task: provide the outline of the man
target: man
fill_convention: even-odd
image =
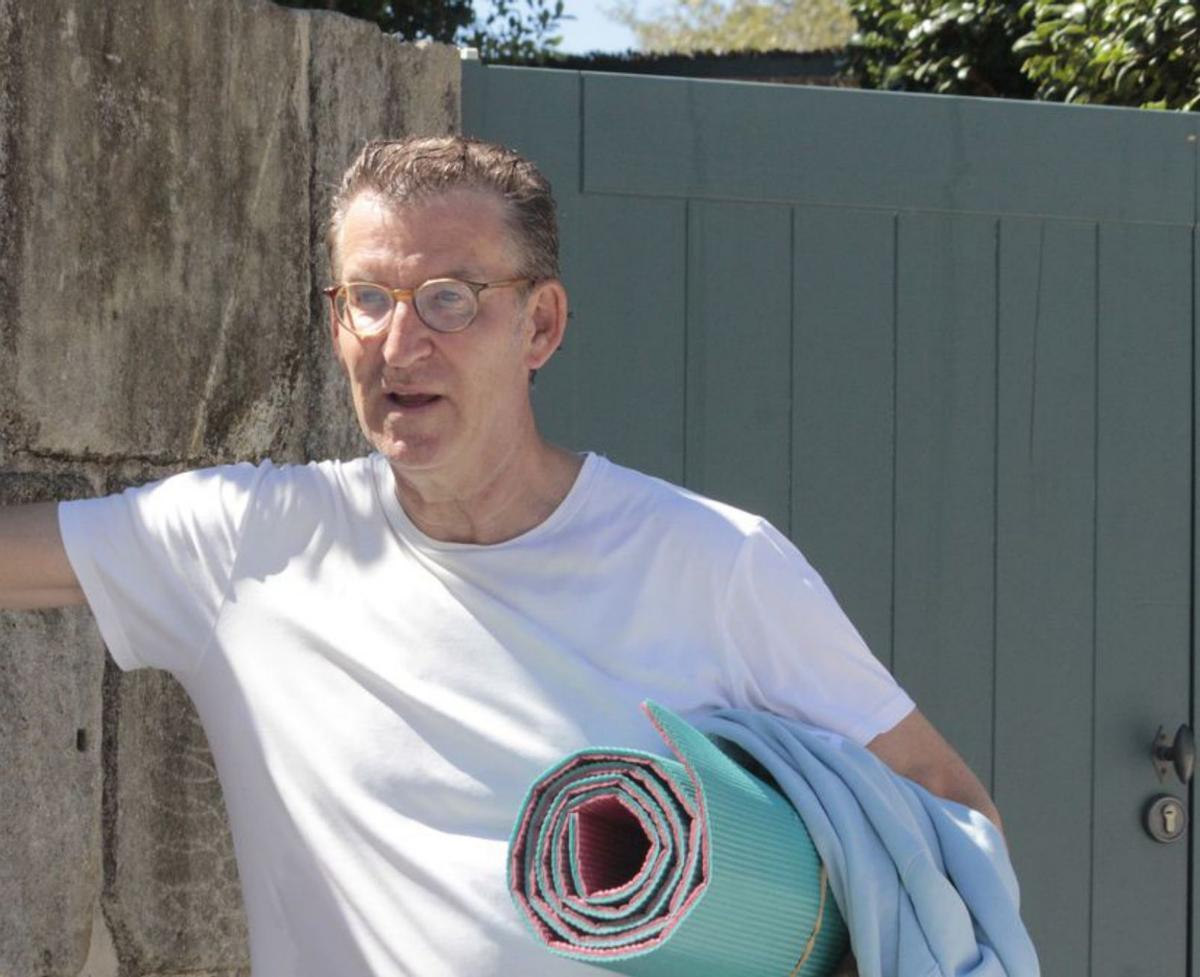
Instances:
[[[166,667],[183,683],[199,710],[220,772],[238,855],[255,977],[562,974],[595,972],[545,953],[526,935],[505,889],[504,851],[518,805],[533,777],[570,750],[600,744],[662,749],[637,707],[648,696],[680,712],[720,705],[745,705],[799,716],[864,743],[894,769],[999,821],[986,791],[864,646],[817,575],[788,541],[762,519],[540,438],[531,409],[530,382],[564,338],[568,299],[558,276],[556,227],[549,186],[533,165],[501,147],[449,137],[369,144],[350,168],[335,200],[328,241],[336,283],[328,289],[332,348],[347,373],[360,426],[374,450],[368,458],[303,466],[239,465],[184,474],[106,499],[0,510],[0,607],[36,608],[88,601],[120,667]]]

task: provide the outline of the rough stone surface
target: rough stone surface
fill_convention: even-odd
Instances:
[[[287,10],[263,0],[0,0],[0,505],[109,493],[187,468],[266,456],[282,461],[355,456],[367,450],[329,344],[325,307],[316,288],[330,280],[324,249],[325,209],[343,168],[368,138],[456,131],[459,124],[459,61],[453,48],[408,46],[341,15]],[[0,977],[247,977],[246,935],[234,858],[215,770],[194,710],[178,683],[163,673],[122,674],[106,655],[89,613],[79,610],[0,615],[0,811],[7,829],[0,836]]]
[[[106,810],[107,850],[111,860],[106,876],[106,896],[114,941],[124,972],[141,975],[239,968],[246,960],[246,932],[234,852],[214,763],[196,713],[181,686],[168,674],[150,669],[124,675],[111,667],[106,719],[114,740],[110,774],[116,784]]]
[[[0,975],[76,973],[86,957],[93,908],[100,897],[101,859],[101,748],[102,682],[105,652],[90,614],[81,607],[59,611],[17,614],[0,613],[0,769],[4,772],[0,787],[0,892],[6,893],[6,911],[0,915]],[[95,491],[90,481],[72,473],[0,471],[0,505],[82,497]]]
[[[21,76],[21,46],[25,25],[17,0],[0,0],[0,392],[0,450],[0,466],[9,464],[8,439],[14,437],[26,441],[29,434],[21,429],[21,417],[12,395],[15,388],[17,331],[16,326],[20,316],[17,274],[18,259],[23,247],[22,241],[23,223],[17,219],[20,199],[24,196],[19,180],[23,145],[18,135],[23,126],[17,89]]]
[[[43,454],[187,460],[272,452],[297,436],[292,393],[302,361],[302,327],[308,312],[308,95],[304,21],[271,3],[121,0],[99,4],[60,0],[20,6],[21,42],[14,97],[19,115],[21,249],[17,256],[16,401],[27,449]]]
[[[0,793],[0,891],[6,895],[0,919],[0,974],[7,976],[77,974],[86,957],[93,908],[101,892],[101,694],[105,652],[90,615],[83,607],[58,611],[0,615],[0,767],[3,771]]]

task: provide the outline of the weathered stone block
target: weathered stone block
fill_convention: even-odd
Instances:
[[[19,242],[10,341],[16,360],[15,390],[8,404],[10,437],[32,451],[78,457],[128,455],[182,459],[267,453],[295,431],[293,388],[302,365],[309,306],[309,147],[306,31],[303,19],[269,2],[114,0],[102,4],[51,0],[14,5],[6,89],[9,210],[20,227],[10,232]]]
[[[101,870],[100,812],[102,783],[101,746],[102,681],[105,652],[90,614],[82,607],[62,611],[0,615],[0,824],[0,892],[21,894],[5,901],[10,911],[0,916],[0,976],[76,974],[86,956],[94,908],[100,896]],[[94,493],[92,481],[77,472],[0,472],[0,506],[83,497]]]
[[[106,812],[110,835],[111,875],[106,881],[105,907],[123,974],[140,975],[245,969],[248,965],[247,937],[233,846],[214,762],[194,708],[180,685],[165,672],[147,670],[122,674],[113,667],[105,721],[114,742],[112,802]]]
[[[75,977],[86,958],[94,906],[101,891],[102,687],[105,652],[90,614],[83,607],[68,610],[20,614],[0,613],[0,818],[0,890],[5,896],[0,922],[0,974],[4,977]]]

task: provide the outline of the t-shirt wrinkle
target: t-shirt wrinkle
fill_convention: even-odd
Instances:
[[[751,537],[747,535],[742,541],[732,561],[728,572],[725,577],[725,585],[723,591],[723,597],[718,618],[725,647],[738,650],[738,643],[734,636],[730,623],[732,595],[739,568],[748,551]],[[737,686],[737,678],[733,670],[733,655],[724,655],[723,662],[728,688],[731,693]]]
[[[200,672],[208,656],[209,650],[215,642],[219,624],[233,589],[233,582],[236,578],[242,550],[242,545],[251,517],[256,507],[260,487],[267,474],[260,463],[258,476],[254,480],[250,498],[241,515],[235,532],[232,549],[233,555],[218,605],[206,638],[197,655],[194,665],[182,674],[186,676],[195,676]]]

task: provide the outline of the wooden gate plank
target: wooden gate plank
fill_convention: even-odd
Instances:
[[[685,317],[686,207],[682,201],[581,197],[563,235],[564,253],[570,255],[569,293],[574,311],[565,339],[566,349],[554,357],[537,380],[534,399],[539,426],[547,437],[572,448],[598,450],[618,462],[682,484],[684,473]]]
[[[891,666],[892,646],[895,297],[895,217],[889,213],[828,208],[796,208],[794,235],[794,303],[792,521],[794,539],[821,573],[877,657]]]
[[[996,221],[981,216],[901,215],[898,228],[896,501],[894,671],[919,704],[986,785],[991,783],[993,668],[996,261]]]
[[[1200,387],[1196,380],[1200,375],[1200,345],[1197,341],[1197,311],[1200,307],[1200,228],[1193,231],[1192,246],[1193,267],[1192,276],[1193,298],[1192,331],[1193,357],[1193,468],[1192,491],[1193,495],[1192,526],[1193,558],[1191,688],[1191,716],[1189,722],[1194,733],[1200,728],[1200,672],[1195,666],[1197,635],[1200,635],[1200,546],[1197,539],[1200,526],[1200,492],[1195,473],[1196,459],[1200,458]],[[1196,839],[1200,836],[1196,824],[1195,799],[1198,793],[1193,786],[1190,798],[1189,812],[1191,819],[1188,842],[1192,852],[1190,886],[1190,929],[1188,974],[1194,974],[1200,952],[1200,858],[1196,857]],[[1200,173],[1200,158],[1197,162]]]
[[[1093,973],[1098,977],[1185,973],[1187,913],[1187,844],[1159,845],[1140,829],[1143,804],[1161,790],[1187,797],[1178,783],[1158,784],[1150,763],[1150,748],[1158,723],[1173,730],[1187,718],[1189,661],[1191,580],[1191,232],[1189,228],[1106,224],[1100,227],[1097,500],[1095,822],[1093,861]]]
[[[1191,222],[1195,204],[1195,120],[1186,114],[822,88],[605,74],[584,75],[584,190],[682,197],[789,201],[804,204],[1043,215],[1089,219]]]
[[[501,143],[532,159],[552,184],[555,195],[561,205],[578,192],[581,176],[580,141],[580,74],[575,72],[482,65],[477,62],[463,62],[462,127],[463,134]]]
[[[791,215],[788,207],[698,201],[688,206],[686,451],[685,482],[692,489],[764,516],[785,534],[789,531],[791,376]]]
[[[1081,816],[1092,791],[1092,680],[1094,633],[1096,225],[1008,219],[1001,222],[1000,245],[998,375],[995,797],[1010,839],[1020,839],[1010,852],[1022,886],[1022,911],[1039,951],[1043,972],[1061,977],[1089,977],[1091,860],[1091,819]]]

